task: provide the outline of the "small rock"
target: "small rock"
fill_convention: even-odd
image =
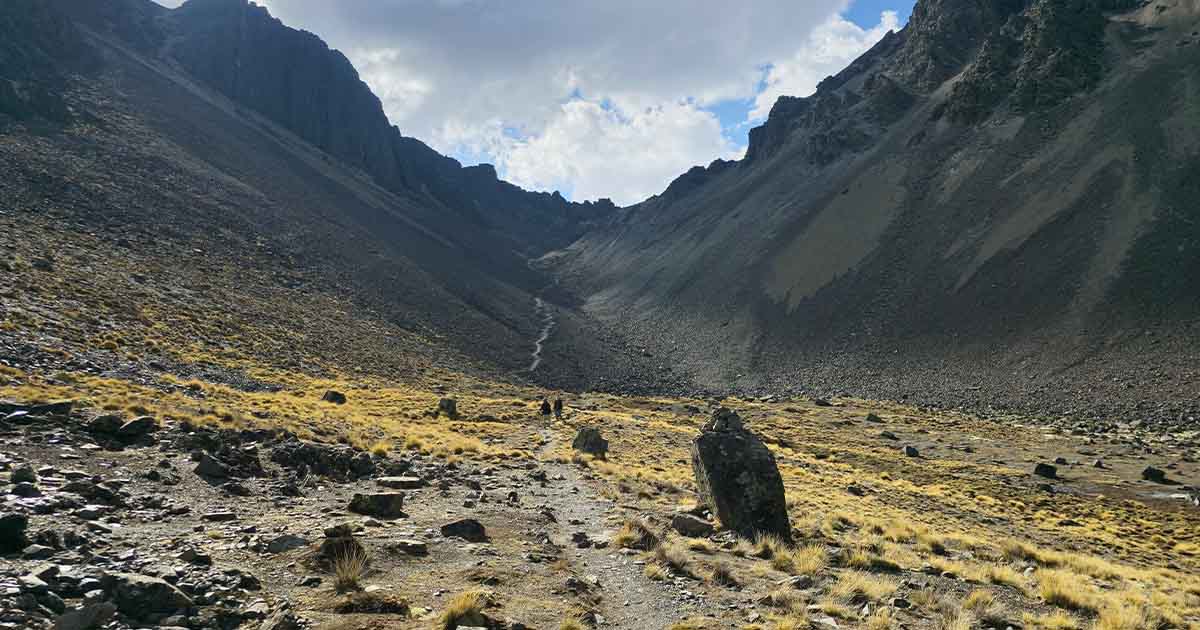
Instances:
[[[1035,465],[1034,474],[1038,476],[1050,479],[1055,479],[1058,477],[1057,472],[1057,467],[1053,465],[1044,463],[1039,463]]]
[[[38,475],[31,465],[24,465],[13,469],[10,479],[11,483],[15,484],[22,483],[36,483],[38,480]]]
[[[201,455],[194,470],[195,474],[205,477],[222,479],[230,476],[230,471],[228,466],[205,451]]]
[[[701,538],[711,536],[714,530],[714,526],[708,521],[694,515],[685,513],[675,513],[672,517],[671,526],[674,530],[683,536],[695,538]]]
[[[391,542],[388,546],[388,549],[402,554],[414,556],[424,556],[428,554],[428,544],[422,541],[411,539],[399,539]]]
[[[903,446],[903,454],[907,457],[914,458],[921,457],[918,449],[910,445]]]
[[[347,398],[345,394],[334,390],[329,390],[323,395],[322,400],[331,403],[340,405],[347,403]]]

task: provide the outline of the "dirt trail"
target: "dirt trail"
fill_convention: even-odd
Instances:
[[[543,323],[540,333],[534,344],[534,349],[531,354],[532,361],[527,371],[531,373],[537,370],[542,361],[542,354],[545,342],[548,340],[556,324],[553,309],[540,296],[535,299],[535,313],[542,319]]]
[[[603,485],[584,470],[569,464],[547,463],[546,469],[553,479],[563,478],[544,487],[546,504],[553,510],[557,520],[557,530],[554,541],[564,546],[564,555],[577,575],[585,582],[599,582],[593,592],[601,597],[597,611],[604,619],[603,627],[637,629],[668,627],[682,616],[701,613],[704,601],[687,596],[677,584],[670,582],[655,582],[645,577],[639,556],[612,547],[579,549],[572,541],[572,534],[582,531],[593,541],[608,541],[626,513],[634,511],[602,497],[600,491]],[[557,445],[557,433],[548,427],[540,432],[546,442],[542,452],[551,452]]]

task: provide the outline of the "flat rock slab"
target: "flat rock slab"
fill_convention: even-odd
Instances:
[[[428,546],[426,542],[410,539],[400,539],[392,542],[388,545],[388,549],[400,553],[413,556],[424,556],[428,554]]]
[[[383,477],[378,479],[376,483],[382,487],[398,490],[415,490],[426,486],[426,482],[422,479],[418,477],[404,476],[399,476],[395,477]]]
[[[212,522],[224,522],[236,520],[237,516],[235,513],[226,511],[222,511],[218,512],[212,512],[201,515],[201,520]]]

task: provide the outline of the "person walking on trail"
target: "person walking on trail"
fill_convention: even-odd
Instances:
[[[553,411],[556,419],[561,420],[564,406],[562,398],[556,398],[553,405]]]
[[[551,415],[552,411],[551,406],[549,402],[546,398],[542,398],[540,410],[540,414],[543,416],[547,416]]]

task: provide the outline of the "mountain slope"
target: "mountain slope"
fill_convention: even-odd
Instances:
[[[77,276],[69,255],[45,273],[58,279],[38,291],[14,291],[3,313],[52,312],[60,301],[78,303],[84,312],[101,307],[92,300],[124,297],[139,303],[146,299],[178,317],[218,318],[219,328],[242,327],[258,352],[294,357],[297,362],[393,372],[403,365],[457,363],[512,378],[526,368],[542,323],[533,305],[539,294],[566,302],[526,260],[573,238],[612,204],[570,204],[557,195],[527,192],[499,180],[489,166],[465,168],[390,127],[379,104],[346,60],[311,35],[290,29],[243,0],[195,0],[172,12],[146,0],[16,0],[0,9],[0,152],[6,213],[2,218],[16,240],[5,243],[17,270],[28,270],[41,250],[66,252],[101,247],[102,256],[79,259],[88,270],[107,259],[106,273]],[[558,350],[545,377],[568,382],[589,373],[590,363],[613,364],[606,344],[589,342]],[[104,335],[108,326],[85,318],[70,339],[54,338],[85,353],[91,335]],[[203,341],[173,334],[171,344],[225,345],[218,335],[203,333]],[[172,286],[205,286],[200,302],[177,299]],[[157,324],[134,317],[124,323],[131,339]],[[124,284],[131,273],[159,289],[149,296]],[[565,330],[590,326],[565,310],[557,316]],[[295,327],[306,330],[301,348],[283,341]],[[80,289],[86,283],[88,300],[70,294],[67,277]],[[108,357],[98,363],[111,368],[128,357]],[[44,346],[38,332],[20,339]],[[280,85],[267,77],[289,77]]]
[[[765,125],[753,131],[746,159],[692,170],[661,195],[628,209],[557,256],[563,277],[587,297],[587,311],[619,325],[714,388],[733,383],[749,389],[801,389],[1032,411],[1178,419],[1196,413],[1197,351],[1200,334],[1200,229],[1195,218],[1195,175],[1200,165],[1200,130],[1194,123],[1200,103],[1200,9],[1191,2],[1170,0],[1136,8],[1132,2],[1089,0],[1016,0],[1004,2],[921,0],[905,30],[891,35],[808,98],[780,98]]]

